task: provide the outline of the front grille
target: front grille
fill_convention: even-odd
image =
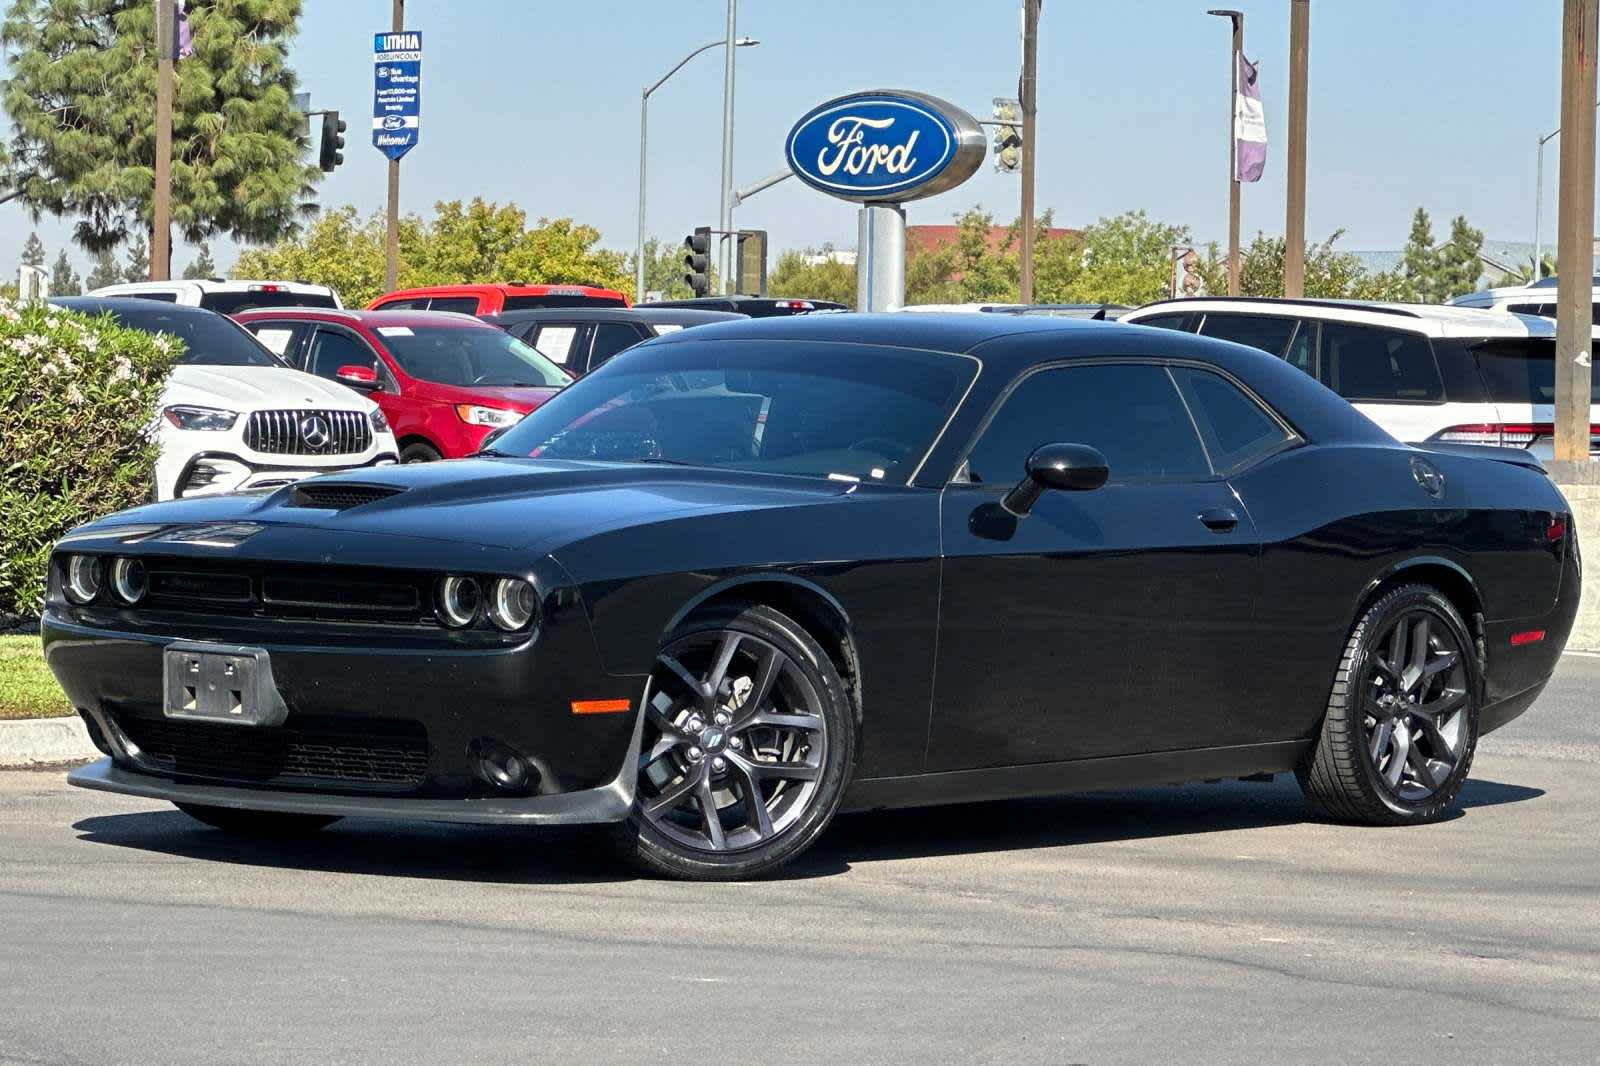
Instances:
[[[265,617],[300,618],[437,626],[432,608],[430,575],[409,571],[375,568],[170,558],[150,555],[144,559],[149,577],[149,593],[135,610],[174,610],[227,615],[240,618]]]
[[[290,727],[256,729],[240,726],[175,721],[118,713],[113,716],[120,731],[139,749],[142,764],[156,772],[226,781],[285,784],[332,784],[399,791],[419,788],[425,780],[428,762],[427,730],[418,722],[307,719]]]
[[[326,484],[320,483],[299,483],[290,495],[289,506],[337,510],[343,510],[384,499],[400,493],[402,489],[396,487],[335,482]]]
[[[245,445],[258,453],[292,455],[337,455],[362,453],[371,446],[372,434],[370,423],[365,413],[356,411],[302,409],[257,411],[250,414],[244,432]]]

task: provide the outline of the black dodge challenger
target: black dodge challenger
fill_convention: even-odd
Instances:
[[[648,341],[565,390],[470,460],[324,476],[267,494],[182,501],[118,513],[69,534],[53,552],[43,636],[48,662],[107,758],[71,774],[75,785],[171,801],[205,823],[246,833],[312,829],[346,815],[536,825],[610,822],[626,852],[651,872],[703,879],[761,875],[806,850],[837,812],[1294,771],[1316,812],[1374,825],[1430,822],[1453,808],[1480,736],[1527,710],[1551,675],[1578,608],[1580,557],[1569,507],[1535,462],[1517,451],[1401,445],[1301,371],[1257,350],[1155,328],[1006,316],[835,316],[730,322]]]

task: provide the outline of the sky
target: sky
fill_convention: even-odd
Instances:
[[[1308,237],[1346,230],[1340,247],[1353,250],[1400,248],[1417,205],[1428,208],[1440,237],[1459,213],[1492,239],[1530,241],[1533,231],[1536,138],[1559,125],[1561,0],[1312,0],[1308,108]],[[402,210],[428,214],[436,200],[477,197],[520,204],[532,216],[571,217],[599,228],[603,247],[632,249],[636,226],[640,91],[692,48],[723,36],[726,0],[408,0],[406,27],[424,33],[421,143],[402,164]],[[1225,239],[1228,96],[1227,19],[1207,17],[1205,0],[1045,0],[1040,27],[1038,205],[1067,227],[1138,208],[1163,221],[1187,224],[1197,240]],[[1015,96],[1020,53],[1017,0],[741,0],[737,30],[763,43],[737,51],[734,185],[747,185],[777,170],[789,126],[814,104],[853,89],[904,88],[933,93],[987,119],[993,96]],[[373,31],[388,29],[389,0],[308,0],[290,60],[317,108],[340,108],[351,124],[345,164],[319,187],[322,205],[382,209],[385,159],[370,143]],[[716,225],[719,201],[723,59],[716,48],[696,58],[651,98],[648,231],[676,243],[697,224]],[[1246,15],[1246,54],[1258,62],[1271,144],[1264,179],[1243,189],[1243,232],[1283,232],[1289,0],[1232,0]],[[773,249],[855,245],[857,209],[790,180],[752,197],[735,215],[739,227],[768,229]],[[1007,222],[1017,215],[1019,179],[985,166],[966,185],[907,207],[910,223],[945,223],[977,203]],[[30,229],[38,229],[52,260],[69,238],[69,224],[46,217],[37,223],[15,202],[0,206],[0,262],[14,264]],[[1545,235],[1553,235],[1557,151],[1547,150]],[[212,245],[220,268],[231,268],[237,247],[222,239]],[[194,254],[181,244],[174,253],[177,270]],[[84,274],[88,256],[72,250]]]

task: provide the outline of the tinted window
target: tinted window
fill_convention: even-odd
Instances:
[[[1310,376],[1316,377],[1315,350],[1315,339],[1318,327],[1315,322],[1301,321],[1287,350],[1282,354],[1286,362]]]
[[[1188,313],[1156,315],[1139,319],[1137,325],[1148,326],[1185,331],[1190,330],[1194,316]]]
[[[601,323],[597,325],[589,365],[591,371],[599,366],[619,352],[636,344],[643,339],[638,331],[632,325],[620,323]]]
[[[390,310],[426,310],[429,300],[425,296],[416,298],[405,298],[385,301],[377,305],[379,309]]]
[[[502,331],[487,327],[385,327],[377,329],[386,348],[405,373],[421,380],[456,386],[565,386],[571,379],[541,353]]]
[[[1262,315],[1228,314],[1207,313],[1199,330],[1203,335],[1246,345],[1282,357],[1298,324],[1296,319]]]
[[[1555,395],[1554,378],[1555,343],[1551,340],[1524,339],[1512,341],[1494,341],[1477,346],[1477,361],[1491,401],[1508,403],[1553,404]],[[1600,376],[1595,376],[1591,388],[1591,403],[1600,403]]]
[[[1291,438],[1281,425],[1255,402],[1230,382],[1216,374],[1192,368],[1174,368],[1173,375],[1183,390],[1217,473],[1227,475],[1278,449]]]
[[[177,303],[177,294],[173,292],[147,292],[122,293],[133,298],[157,302],[172,303]]]
[[[579,294],[548,294],[540,296],[505,296],[503,310],[507,311],[549,307],[572,307],[576,306],[599,307],[627,307],[625,300],[613,297],[592,297]]]
[[[1520,303],[1508,305],[1506,310],[1513,313],[1519,313],[1551,318],[1556,316],[1556,305],[1552,303]]]
[[[1011,485],[1022,477],[1026,457],[1043,444],[1059,442],[1093,445],[1107,457],[1111,481],[1204,479],[1212,475],[1193,423],[1166,369],[1148,365],[1108,365],[1045,370],[1023,380],[1005,401],[968,457],[968,472],[973,481]]]
[[[376,370],[376,359],[372,352],[360,341],[341,332],[323,329],[316,332],[306,364],[306,370],[311,373],[335,381],[339,367],[354,365]]]
[[[475,295],[465,297],[434,297],[429,301],[429,310],[473,314],[477,312],[479,300]]]
[[[266,349],[249,333],[230,319],[204,311],[162,311],[152,307],[149,312],[117,312],[113,315],[122,325],[152,333],[162,333],[177,337],[185,343],[185,353],[177,362],[181,365],[204,365],[282,367],[285,363]]]
[[[1323,321],[1321,325],[1321,376],[1324,383],[1345,398],[1358,401],[1419,402],[1443,400],[1443,388],[1430,346],[1424,336],[1400,331]]]
[[[976,370],[968,358],[853,345],[771,341],[728,343],[684,342],[640,349],[589,374],[554,397],[492,445],[497,453],[558,459],[665,462],[797,475],[904,483],[934,441]]]
[[[331,308],[337,306],[331,295],[279,291],[275,292],[211,292],[202,294],[200,306],[224,314],[229,314],[259,308],[284,307],[318,307]]]

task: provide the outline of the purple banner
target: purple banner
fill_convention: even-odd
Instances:
[[[1237,180],[1243,182],[1258,182],[1263,174],[1266,159],[1267,135],[1263,108],[1260,97],[1258,65],[1250,63],[1241,53],[1238,57],[1238,90],[1235,97],[1234,118],[1235,174]]]

